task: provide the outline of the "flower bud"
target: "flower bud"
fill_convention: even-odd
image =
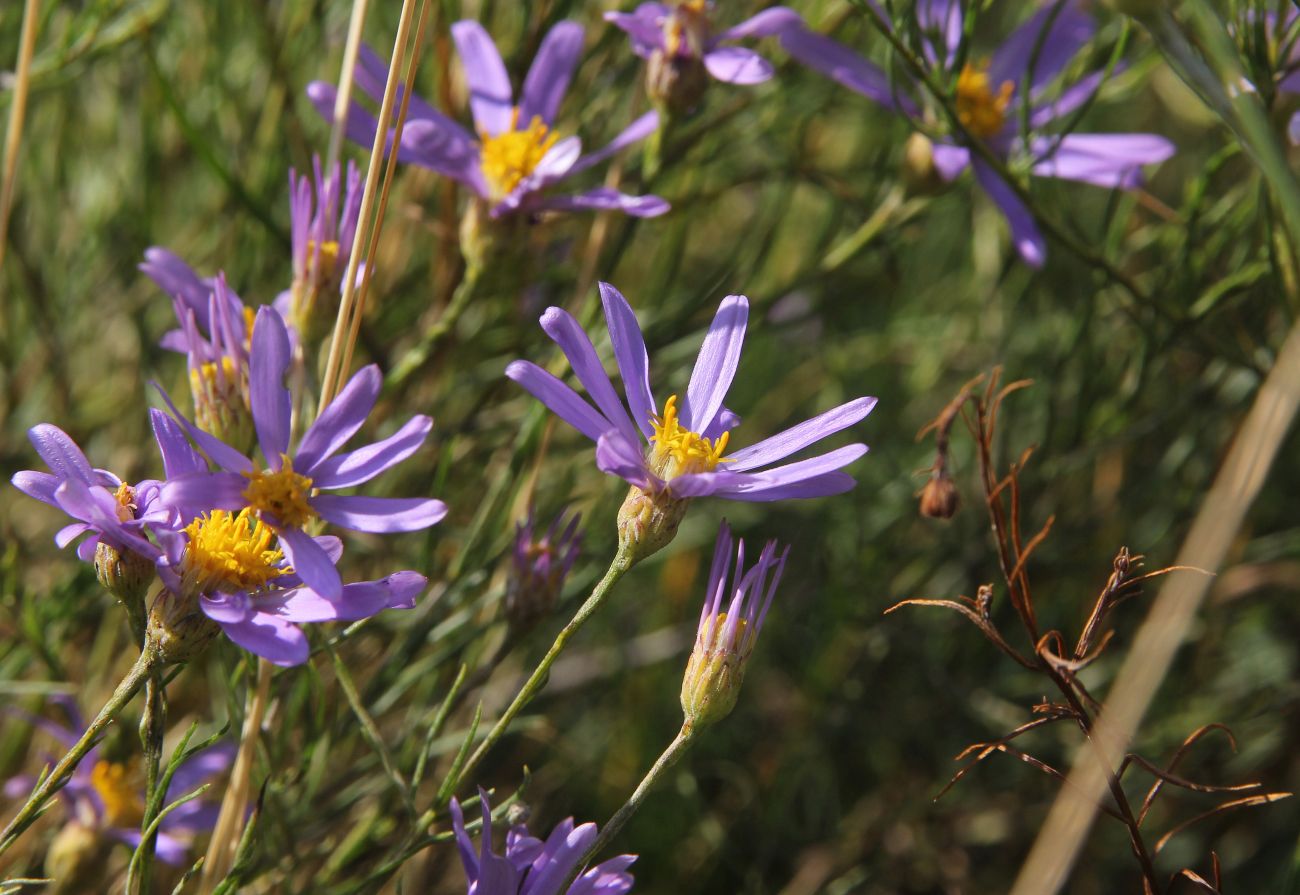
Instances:
[[[51,842],[45,857],[45,875],[53,881],[45,891],[57,895],[75,895],[96,890],[105,883],[105,875],[112,841],[101,835],[100,831],[74,820],[63,827]]]
[[[919,508],[921,515],[932,518],[947,519],[952,517],[958,510],[960,503],[959,493],[951,477],[944,466],[937,466],[933,472],[929,480],[919,493],[920,501]]]
[[[709,75],[702,61],[698,56],[666,53],[663,49],[655,49],[649,58],[646,70],[646,92],[654,105],[669,116],[686,115],[698,105],[708,85]]]
[[[577,513],[565,524],[565,512],[560,512],[540,538],[535,537],[533,517],[531,511],[526,521],[517,526],[505,599],[505,609],[511,628],[517,631],[526,631],[552,611],[557,602],[567,576],[578,554],[581,537],[576,530],[582,517]]]
[[[143,612],[142,603],[146,593],[155,576],[155,566],[151,560],[129,550],[121,550],[102,539],[96,545],[94,564],[98,580],[105,589],[129,608],[138,607]],[[120,523],[135,520],[137,508],[133,489],[123,482],[116,491],[117,515]]]
[[[915,195],[933,195],[942,192],[946,185],[935,166],[933,159],[933,143],[921,132],[913,132],[905,142],[901,171],[902,179],[909,192]]]
[[[220,634],[221,628],[201,610],[197,595],[180,595],[163,589],[153,602],[148,615],[146,641],[147,647],[157,655],[163,664],[174,664],[186,662],[198,655]]]
[[[647,492],[633,485],[618,512],[617,523],[620,549],[634,563],[653,555],[673,540],[689,503],[689,498],[675,498],[667,491]]]
[[[755,565],[747,572],[744,567],[744,542],[738,542],[734,576],[730,575],[731,533],[725,521],[721,527],[711,569],[705,605],[701,614],[694,647],[683,678],[681,700],[686,726],[692,728],[714,723],[730,714],[738,698],[746,667],[784,568],[788,547],[778,557],[776,541],[768,541]],[[728,600],[727,584],[729,577],[733,583]]]

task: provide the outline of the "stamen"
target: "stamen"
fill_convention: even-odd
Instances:
[[[283,456],[280,470],[262,470],[243,474],[250,480],[242,495],[249,507],[259,513],[271,516],[273,523],[280,527],[301,528],[317,515],[308,502],[312,488],[312,480],[305,476],[295,473],[288,456]]]
[[[251,509],[246,508],[237,514],[219,510],[204,515],[193,521],[185,530],[189,540],[182,564],[183,587],[200,593],[255,590],[273,579],[292,572],[283,562],[283,552],[275,545],[274,531],[267,525],[255,518]]]
[[[986,63],[978,66],[966,65],[959,75],[956,88],[956,104],[958,120],[973,134],[983,139],[991,138],[1001,131],[1005,122],[1006,114],[1014,93],[1015,85],[1011,80],[1003,81],[995,95],[992,89]]]
[[[681,427],[676,406],[677,396],[673,395],[667,399],[662,417],[657,417],[651,421],[653,431],[650,464],[654,472],[666,481],[680,475],[712,471],[722,462],[730,462],[722,457],[729,440],[729,432],[724,432],[714,441]]]
[[[115,496],[117,507],[116,511],[119,522],[127,522],[135,519],[137,508],[134,491],[127,483],[123,482],[115,491]]]
[[[534,116],[525,129],[519,129],[519,110],[517,106],[513,112],[510,128],[495,136],[481,134],[481,168],[493,198],[498,200],[508,195],[528,176],[533,173],[540,161],[559,139],[558,134],[548,128],[539,116]]]

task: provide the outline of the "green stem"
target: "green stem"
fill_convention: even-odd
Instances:
[[[43,777],[14,818],[0,833],[0,855],[4,854],[17,840],[21,834],[38,816],[46,801],[66,783],[82,759],[97,742],[107,727],[130,701],[160,663],[157,653],[147,650],[142,652],[136,662],[80,738],[47,775]]]
[[[160,668],[154,668],[145,682],[145,710],[139,727],[144,758],[146,781],[145,811],[141,822],[142,840],[130,876],[137,876],[136,895],[149,895],[151,884],[151,866],[156,846],[156,829],[150,832],[159,816],[163,800],[157,797],[167,710],[165,690]]]
[[[459,318],[474,296],[481,279],[480,269],[471,266],[454,292],[451,300],[440,317],[424,334],[419,342],[407,351],[386,377],[385,386],[389,388],[400,387],[427,363],[436,347],[454,328]]]
[[[615,584],[633,565],[630,547],[621,546],[602,579],[597,583],[591,594],[557,636],[554,642],[509,706],[489,732],[484,740],[446,788],[449,794],[455,792],[459,785],[476,767],[501,737],[514,719],[544,686],[551,668],[569,641],[607,599]]]
[[[673,767],[685,752],[693,740],[695,730],[688,721],[646,774],[625,804],[606,822],[595,841],[573,868],[568,879],[557,891],[566,891],[586,867],[617,835],[639,808],[649,792],[666,772]]]

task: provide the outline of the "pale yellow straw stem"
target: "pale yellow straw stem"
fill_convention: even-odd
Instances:
[[[31,63],[35,44],[37,23],[40,15],[40,0],[26,0],[21,29],[12,102],[5,144],[3,183],[0,187],[0,268],[2,268],[7,251],[7,235],[16,179],[19,152],[23,131],[30,83]]]

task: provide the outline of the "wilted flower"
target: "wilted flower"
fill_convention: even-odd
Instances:
[[[767,542],[754,566],[745,571],[744,540],[736,541],[735,574],[731,573],[732,534],[724,520],[719,532],[694,646],[683,678],[681,701],[687,727],[696,727],[714,723],[730,713],[739,695],[748,658],[752,652],[784,569],[788,547],[777,556],[777,543]]]
[[[467,895],[561,895],[561,887],[578,862],[597,839],[598,831],[594,822],[575,826],[572,817],[558,824],[545,842],[530,836],[525,826],[519,824],[508,831],[504,856],[492,852],[492,818],[487,792],[479,789],[483,821],[480,844],[477,851],[465,827],[461,805],[453,797],[450,807],[457,843],[468,882]],[[635,860],[634,855],[619,855],[583,873],[564,891],[564,895],[621,895],[631,890],[634,881],[627,869]]]
[[[308,345],[316,342],[327,331],[337,314],[342,280],[348,266],[362,199],[361,177],[354,163],[348,162],[345,179],[340,176],[340,167],[337,161],[328,174],[323,173],[319,157],[313,157],[313,177],[290,172],[290,208],[293,278],[291,289],[277,300],[276,307]]]
[[[49,861],[63,865],[59,877],[99,873],[93,883],[103,884],[103,872],[102,849],[105,840],[137,847],[141,840],[139,829],[145,808],[144,782],[136,763],[109,761],[98,745],[91,748],[59,793],[69,824],[51,846]],[[162,818],[156,836],[156,854],[163,862],[178,866],[185,862],[192,837],[210,830],[215,823],[220,802],[199,797],[179,805]],[[188,794],[229,767],[236,751],[234,743],[222,742],[201,751],[182,764],[173,775],[165,795],[164,806]],[[72,725],[66,726],[43,718],[25,716],[34,725],[69,749],[79,739],[84,723],[70,700],[62,703]],[[25,797],[37,783],[34,777],[20,776],[5,781],[4,796],[17,799]]]
[[[275,532],[279,548],[303,583],[328,601],[342,598],[343,584],[329,552],[304,529],[318,519],[354,530],[383,533],[419,530],[435,524],[447,513],[442,501],[423,498],[384,498],[320,493],[362,484],[410,456],[422,445],[432,427],[432,419],[417,414],[390,437],[348,453],[337,454],[365,422],[378,397],[382,381],[377,365],[362,368],[321,412],[291,455],[289,442],[292,412],[291,392],[283,385],[291,354],[289,336],[280,314],[267,306],[258,313],[252,339],[250,366],[250,397],[252,415],[265,465],[258,465],[242,453],[176,414],[178,421],[221,472],[193,471],[170,477],[163,487],[164,499],[194,516],[215,511],[238,513],[247,508],[246,524],[261,523]]]
[[[605,13],[605,19],[628,34],[634,52],[648,61],[646,81],[647,91],[653,100],[675,112],[684,112],[694,107],[705,89],[708,77],[731,84],[750,85],[765,82],[773,76],[773,67],[763,56],[748,48],[732,45],[730,41],[777,36],[789,27],[803,27],[803,21],[794,11],[784,7],[773,7],[720,32],[715,32],[711,18],[713,3],[708,0],[679,0],[673,3],[643,2],[631,13],[613,11]]]
[[[595,407],[562,381],[529,361],[512,362],[505,372],[559,416],[597,444],[596,465],[607,474],[620,476],[633,486],[620,513],[620,539],[635,544],[638,558],[648,555],[670,541],[690,499],[711,495],[741,501],[767,501],[835,495],[853,488],[854,479],[839,470],[867,452],[866,444],[851,444],[812,458],[776,466],[771,465],[861,420],[874,408],[876,398],[861,397],[734,453],[727,454],[731,431],[740,419],[722,405],[737,370],[748,317],[748,299],[737,295],[725,297],[705,337],[682,402],[670,395],[661,411],[650,387],[648,354],[638,322],[625,298],[612,285],[599,284],[613,350],[623,382],[626,404],[619,398],[589,338],[570,314],[553,306],[540,317],[543,330],[561,347]]]
[[[1134,189],[1141,182],[1141,166],[1161,162],[1173,154],[1174,145],[1153,134],[1043,134],[1042,130],[1088,103],[1100,87],[1104,72],[1094,72],[1058,93],[1051,88],[1068,63],[1092,39],[1096,24],[1075,2],[1056,2],[1042,9],[1012,33],[987,62],[966,62],[955,77],[955,114],[967,133],[1004,161],[1025,165],[1033,175],[1079,181],[1108,188]],[[782,46],[797,60],[865,96],[918,122],[924,118],[917,103],[880,69],[837,42],[808,30],[791,28],[781,33]],[[1029,209],[1001,175],[961,142],[962,134],[932,144],[932,163],[943,180],[952,181],[968,168],[1007,218],[1015,248],[1027,264],[1039,268],[1045,261],[1046,245]],[[916,5],[925,61],[939,74],[954,68],[964,29],[961,0],[924,0]],[[1028,133],[1022,132],[1018,104],[1027,104]]]
[[[465,184],[487,205],[492,218],[517,212],[615,210],[646,218],[667,212],[669,204],[657,196],[631,196],[604,186],[569,195],[550,195],[548,188],[605,160],[653,132],[659,123],[653,111],[636,120],[603,149],[583,156],[579,137],[562,138],[554,129],[556,116],[582,51],[583,28],[567,20],[554,26],[543,40],[516,102],[507,70],[491,37],[478,22],[464,19],[450,29],[468,82],[475,135],[422,99],[412,95],[397,159],[424,167]],[[356,84],[376,102],[382,98],[389,65],[370,49],[362,46],[355,74]],[[373,143],[378,120],[355,102],[347,113],[347,137],[368,147]],[[322,115],[331,119],[337,92],[334,85],[318,81],[308,85],[308,95]]]
[[[919,512],[924,516],[932,518],[949,519],[956,513],[960,504],[960,497],[954,482],[945,465],[940,464],[933,469],[930,477],[919,493]]]
[[[511,625],[518,630],[526,629],[551,612],[557,601],[580,549],[581,536],[577,529],[581,519],[581,514],[574,514],[566,521],[565,511],[558,514],[541,537],[536,536],[534,514],[530,511],[526,521],[517,525],[512,553],[512,560],[505,598],[505,610]]]

